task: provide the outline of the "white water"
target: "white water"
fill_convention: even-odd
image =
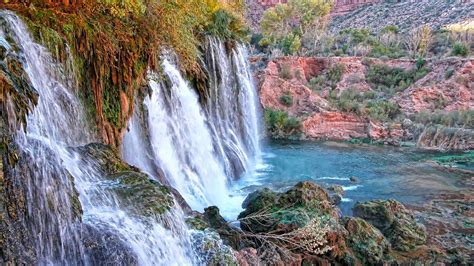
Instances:
[[[151,95],[145,98],[144,103],[148,110],[147,127],[149,131],[153,154],[171,186],[178,190],[192,208],[201,210],[211,204],[227,197],[225,171],[214,153],[213,142],[196,94],[174,66],[168,60],[164,60],[162,67],[171,85],[169,89],[158,83],[156,75],[149,74],[149,84],[152,91]],[[124,146],[124,156],[129,162],[133,163],[134,152],[132,147]],[[132,127],[130,132],[125,136],[125,145],[138,134],[138,128]],[[148,166],[138,162],[137,167],[144,168]],[[139,123],[135,121],[131,123]]]
[[[125,136],[122,152],[126,161],[148,171],[152,171],[156,165],[163,170],[164,177],[170,185],[177,189],[193,209],[202,211],[206,206],[217,205],[224,215],[237,213],[237,209],[243,199],[241,195],[234,197],[230,196],[228,188],[234,179],[247,172],[253,171],[260,158],[257,97],[250,70],[246,62],[245,47],[239,46],[228,54],[225,50],[223,43],[215,39],[209,39],[208,53],[206,62],[210,76],[210,88],[206,103],[202,107],[197,94],[171,61],[165,58],[162,65],[165,81],[160,80],[158,75],[151,73],[148,78],[152,93],[144,99],[145,116],[136,114],[129,125],[129,131]],[[140,141],[148,134],[152,150],[151,155],[144,149],[137,149]],[[137,158],[147,158],[147,160],[137,160]]]
[[[1,12],[0,16],[5,20],[12,32],[12,36],[22,52],[23,66],[39,96],[39,101],[33,112],[28,118],[26,134],[18,130],[17,142],[27,161],[16,165],[15,174],[19,180],[26,171],[27,181],[19,181],[27,190],[27,207],[28,213],[25,226],[34,237],[35,252],[40,265],[47,264],[67,265],[88,264],[85,249],[81,243],[79,221],[72,212],[71,195],[75,190],[69,174],[74,176],[84,212],[83,218],[85,223],[94,226],[100,231],[104,228],[113,233],[129,247],[140,265],[190,265],[194,260],[190,247],[189,238],[181,210],[175,209],[166,217],[159,217],[155,219],[144,219],[135,217],[121,208],[114,194],[106,191],[107,182],[102,178],[94,161],[87,161],[76,153],[69,151],[66,147],[82,145],[93,140],[86,125],[80,122],[85,120],[81,105],[70,86],[75,83],[68,79],[61,67],[55,63],[45,48],[33,42],[25,26],[17,16],[8,12]],[[0,39],[4,39],[7,32],[2,29]],[[164,228],[161,224],[166,224],[170,229]]]
[[[254,86],[252,74],[246,60],[247,55],[246,48],[239,44],[231,51],[229,57],[224,45],[224,43],[215,38],[208,38],[208,47],[207,51],[206,62],[210,76],[210,84],[206,105],[206,113],[210,121],[209,125],[213,134],[217,149],[224,164],[227,176],[237,178],[245,171],[253,171],[261,155],[259,138],[258,107],[256,91]]]
[[[13,38],[21,51],[21,58],[23,66],[32,84],[39,94],[39,101],[32,114],[28,117],[26,135],[23,130],[18,131],[16,140],[22,152],[22,160],[15,166],[13,176],[18,180],[27,179],[19,182],[26,190],[27,215],[24,220],[25,226],[34,238],[34,249],[40,264],[62,264],[69,261],[74,264],[84,260],[84,253],[81,245],[78,227],[79,221],[74,216],[70,196],[74,191],[74,187],[69,179],[69,175],[61,164],[61,158],[57,151],[62,146],[80,142],[87,139],[87,135],[82,132],[72,130],[76,128],[86,128],[75,119],[82,116],[75,97],[66,88],[68,82],[57,70],[57,66],[45,48],[33,42],[25,26],[19,18],[11,13],[2,11],[0,15],[6,25],[1,30],[1,37],[9,36]]]

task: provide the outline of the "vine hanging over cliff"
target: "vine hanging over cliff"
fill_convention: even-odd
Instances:
[[[90,2],[65,0],[59,1],[50,0],[46,1],[30,0],[32,1],[11,1],[0,6],[15,11],[26,18],[35,37],[45,45],[59,61],[66,63],[70,50],[74,59],[71,70],[75,72],[81,92],[89,108],[89,112],[95,118],[99,133],[106,143],[118,145],[126,127],[127,121],[133,111],[133,97],[142,84],[148,68],[157,69],[159,57],[163,50],[169,48],[177,54],[181,70],[189,76],[196,77],[204,75],[198,62],[200,42],[206,33],[229,39],[243,39],[246,35],[242,13],[243,2],[239,0],[228,1],[210,0],[203,1],[197,0],[165,0],[161,1],[137,0],[118,1],[114,0],[103,0]]]

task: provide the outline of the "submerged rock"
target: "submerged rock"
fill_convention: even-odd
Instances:
[[[359,217],[367,221],[380,230],[387,238],[391,243],[393,248],[400,251],[408,251],[412,250],[418,246],[425,244],[427,238],[425,229],[422,225],[417,223],[412,213],[400,203],[394,200],[376,200],[357,204],[356,204],[353,209],[354,216]]]

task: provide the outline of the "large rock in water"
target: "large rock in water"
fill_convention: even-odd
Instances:
[[[277,193],[267,189],[262,189],[250,194],[243,203],[244,210],[238,217],[243,230],[252,234],[271,236],[281,237],[288,240],[282,245],[263,245],[261,258],[264,263],[273,265],[277,263],[295,263],[303,258],[296,256],[288,261],[288,253],[285,249],[301,254],[317,254],[348,263],[351,261],[345,241],[346,231],[339,221],[340,213],[332,204],[328,193],[321,187],[311,182],[300,182],[285,192]]]
[[[328,194],[322,187],[310,182],[300,182],[292,188],[283,193],[276,193],[267,188],[262,189],[249,194],[247,198],[243,202],[242,206],[245,210],[237,216],[241,222],[242,229],[254,232],[266,232],[275,230],[284,231],[290,231],[296,228],[300,228],[304,226],[313,218],[324,218],[338,220],[339,214],[332,204]],[[263,219],[259,219],[258,216],[263,216]],[[271,217],[267,217],[269,213]]]
[[[354,216],[359,217],[367,221],[380,230],[387,238],[391,243],[393,248],[400,251],[408,251],[412,250],[418,246],[426,243],[427,236],[424,227],[417,223],[412,213],[400,203],[394,200],[375,200],[356,204],[353,209]]]

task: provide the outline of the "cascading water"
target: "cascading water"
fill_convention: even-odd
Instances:
[[[256,92],[252,79],[252,74],[246,60],[247,54],[245,46],[238,44],[236,48],[231,51],[229,57],[223,42],[216,38],[210,37],[208,43],[206,62],[210,78],[208,96],[206,99],[205,109],[210,122],[209,125],[213,133],[217,149],[220,153],[221,159],[224,163],[227,175],[233,177],[237,177],[245,171],[252,171],[261,155],[259,139],[258,112],[258,108]]]
[[[13,176],[26,192],[27,217],[24,219],[25,227],[34,237],[23,241],[34,241],[34,259],[38,264],[79,265],[87,265],[91,263],[82,243],[82,235],[80,207],[73,199],[77,192],[70,174],[73,174],[84,212],[82,219],[87,226],[91,226],[97,231],[108,231],[128,248],[140,265],[188,265],[194,262],[189,242],[190,237],[187,233],[182,212],[178,208],[171,210],[167,216],[156,219],[146,219],[134,216],[122,209],[114,194],[106,190],[107,181],[103,179],[95,162],[82,157],[79,153],[67,147],[87,144],[93,139],[88,133],[87,126],[80,122],[85,120],[81,105],[69,87],[74,82],[68,82],[67,75],[62,75],[61,67],[55,63],[45,48],[33,42],[25,26],[17,16],[9,12],[0,12],[1,23],[0,40],[6,40],[7,35],[15,41],[21,54],[23,67],[34,88],[38,91],[39,101],[34,111],[28,118],[26,132],[18,131],[16,141],[22,153],[20,162],[15,166]],[[4,47],[10,52],[14,52],[11,47]],[[168,229],[161,224],[167,224]]]
[[[11,13],[2,11],[0,15],[2,22],[1,36],[3,40],[8,37],[13,39],[19,48],[23,67],[31,83],[38,93],[39,101],[34,111],[28,118],[26,132],[18,131],[16,141],[22,152],[20,161],[13,170],[12,174],[26,192],[27,215],[24,220],[25,227],[33,237],[35,256],[40,264],[63,264],[69,262],[76,264],[85,259],[80,243],[79,226],[80,218],[74,211],[74,202],[70,201],[76,191],[69,174],[61,164],[61,158],[57,152],[58,148],[64,145],[78,144],[87,139],[88,136],[72,129],[85,128],[76,118],[81,116],[79,106],[74,96],[65,87],[65,78],[58,75],[57,66],[49,55],[45,48],[33,42],[25,26],[18,17]],[[10,46],[8,52],[15,53]]]
[[[149,74],[149,83],[152,93],[144,99],[145,114],[136,114],[130,123],[128,132],[125,136],[122,149],[123,157],[130,163],[149,172],[158,165],[163,171],[164,179],[180,192],[193,209],[201,210],[210,205],[218,205],[226,216],[228,207],[233,208],[240,205],[241,198],[234,198],[229,195],[228,186],[232,179],[238,177],[246,171],[252,171],[260,155],[258,121],[258,108],[256,93],[252,80],[252,76],[246,61],[245,47],[240,45],[227,54],[223,43],[216,39],[209,39],[208,55],[206,62],[210,76],[210,88],[206,103],[202,108],[197,95],[181,75],[176,67],[168,60],[163,61],[164,81],[160,82],[156,74]],[[151,151],[147,153],[145,149],[137,148],[140,141],[148,138],[151,145]],[[137,160],[137,158],[148,158],[145,160]]]
[[[227,197],[226,180],[224,169],[214,154],[213,142],[197,97],[188,84],[183,78],[175,66],[165,59],[162,65],[165,75],[171,85],[168,89],[164,84],[160,84],[156,75],[152,73],[149,76],[149,84],[152,91],[151,95],[145,98],[144,103],[148,112],[147,128],[148,128],[154,157],[163,170],[168,182],[181,193],[191,207],[201,210],[220,199]],[[133,164],[133,157],[137,156],[129,146],[124,146],[123,150],[125,159]],[[124,144],[131,143],[136,136],[138,128],[133,127],[125,137]],[[139,163],[138,167],[146,169],[147,165]],[[139,123],[137,120],[131,123]]]

